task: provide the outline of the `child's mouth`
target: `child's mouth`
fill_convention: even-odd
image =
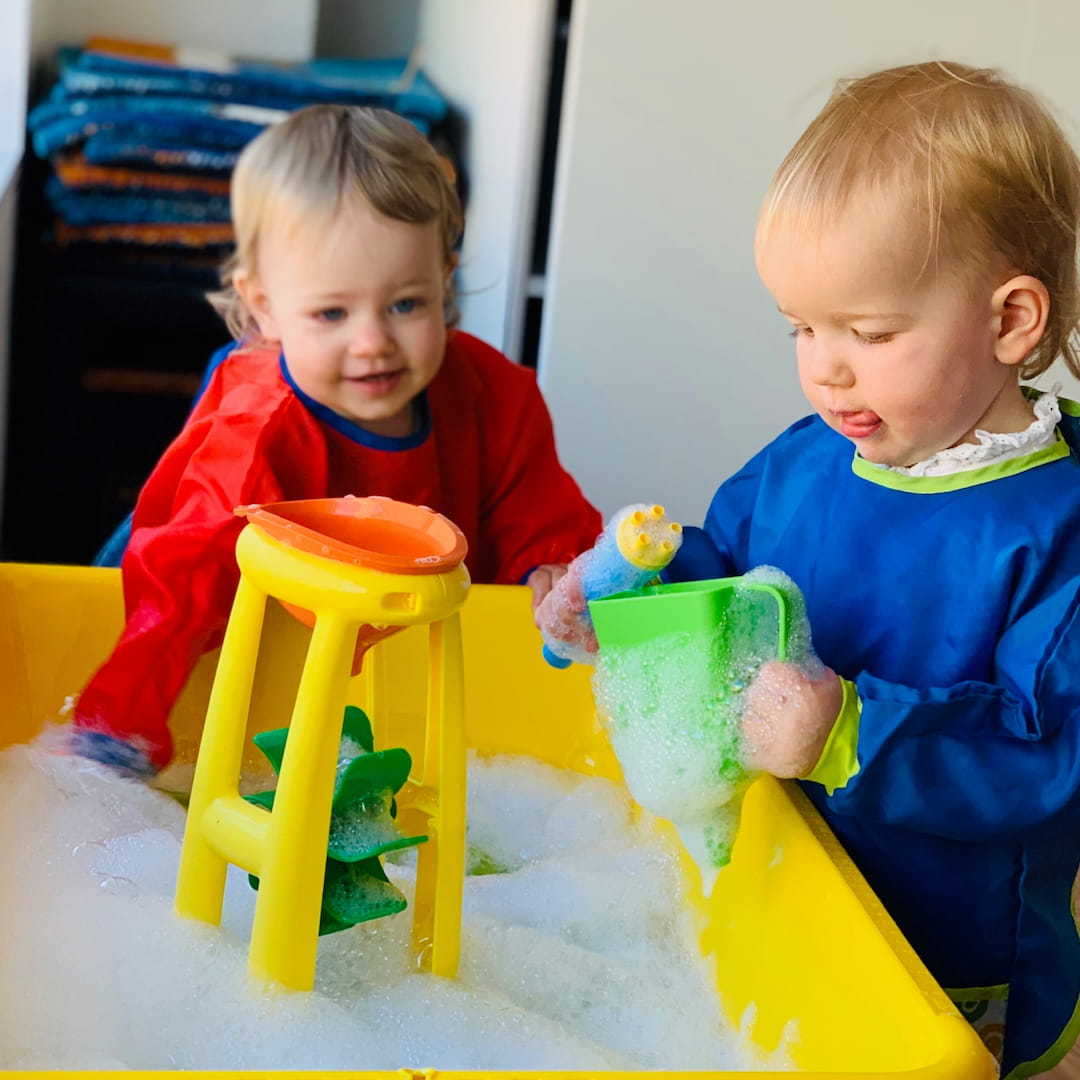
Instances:
[[[398,387],[405,374],[405,369],[399,369],[394,371],[373,373],[369,375],[349,377],[345,380],[365,395],[375,398],[391,395]]]
[[[841,433],[846,437],[853,439],[867,438],[875,433],[882,425],[882,420],[877,414],[869,410],[861,410],[854,412],[842,412],[836,414],[839,420]]]

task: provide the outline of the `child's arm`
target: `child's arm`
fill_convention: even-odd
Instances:
[[[769,719],[803,777],[831,779],[833,810],[970,842],[1053,826],[1075,828],[1080,822],[1080,695],[1076,674],[1080,669],[1080,590],[1071,582],[1052,593],[1004,631],[995,655],[998,683],[968,682],[945,688],[914,689],[860,673],[853,682],[840,681],[844,697],[836,724],[829,725],[822,755],[806,772],[813,746],[800,755],[797,731],[816,730],[819,738],[836,691],[820,692],[792,680],[775,697]],[[743,730],[754,739],[752,718],[748,709]]]
[[[167,452],[145,486],[135,517],[133,534],[123,565],[126,623],[116,647],[79,696],[73,720],[75,749],[111,763],[117,748],[101,738],[136,749],[144,760],[136,772],[149,772],[165,767],[173,753],[167,722],[170,712],[200,654],[218,643],[230,609],[238,578],[234,551],[236,538],[245,523],[232,512],[237,504],[278,500],[282,496],[268,470],[249,460],[246,468],[237,460],[238,442],[226,454],[215,442],[213,424],[187,430]]]

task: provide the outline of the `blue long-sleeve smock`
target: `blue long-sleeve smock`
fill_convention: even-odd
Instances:
[[[855,684],[861,708],[841,716],[858,761],[852,775],[831,793],[811,780],[802,785],[932,973],[958,1002],[1008,996],[1003,1074],[1025,1075],[1054,1063],[1080,1029],[1080,941],[1070,902],[1080,851],[1080,408],[1064,400],[1056,444],[1025,456],[942,477],[919,478],[874,466],[853,454],[851,443],[814,416],[796,423],[717,490],[702,530],[691,529],[667,576],[674,581],[738,575],[764,563],[782,568],[803,590],[816,653],[839,675]]]

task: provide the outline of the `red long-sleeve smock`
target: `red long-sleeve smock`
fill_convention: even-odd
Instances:
[[[236,349],[218,364],[182,432],[165,453],[140,494],[123,568],[126,625],[113,652],[80,695],[73,720],[78,727],[133,744],[159,769],[169,762],[173,749],[166,719],[200,655],[220,643],[238,581],[233,545],[245,522],[232,512],[238,505],[348,495],[381,495],[433,508],[457,523],[469,542],[467,565],[474,582],[518,583],[538,564],[567,562],[593,543],[603,524],[597,512],[558,461],[550,418],[532,373],[467,333],[451,332],[442,367],[424,395],[425,415],[416,433],[399,439],[369,433],[306,397],[291,381],[285,358],[266,348]]]

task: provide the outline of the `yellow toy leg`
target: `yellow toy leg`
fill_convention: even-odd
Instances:
[[[340,736],[340,719],[345,709],[347,682],[340,676],[351,664],[357,625],[338,616],[323,616],[316,622],[296,699],[271,818],[252,930],[249,966],[252,976],[275,980],[292,989],[309,990],[313,986],[329,827]]]
[[[220,654],[219,663],[210,698],[188,810],[188,821],[180,859],[175,904],[178,914],[214,924],[220,924],[227,865],[232,860],[210,838],[221,831],[210,820],[228,817],[233,797],[243,808],[233,805],[231,809],[250,824],[259,844],[269,823],[258,809],[241,800],[237,792],[248,712],[266,605],[266,594],[246,579],[241,578]]]
[[[426,743],[420,789],[413,794],[414,804],[427,815],[428,842],[419,848],[412,944],[421,967],[448,978],[457,974],[460,946],[461,901],[465,858],[466,752],[464,728],[464,690],[460,617],[456,614],[442,622],[431,625]]]

